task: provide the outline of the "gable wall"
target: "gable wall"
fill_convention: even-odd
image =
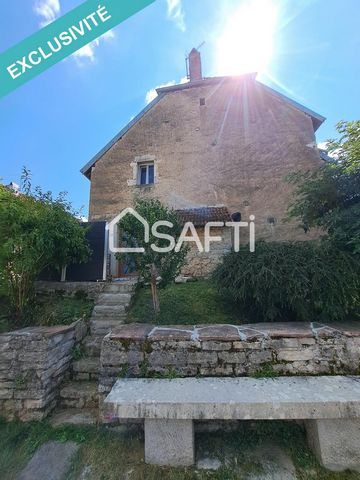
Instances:
[[[258,82],[248,79],[169,92],[98,161],[92,171],[90,206],[90,220],[111,219],[124,208],[132,205],[135,196],[153,196],[176,208],[218,205],[226,205],[230,212],[240,211],[244,221],[253,213],[256,217],[257,235],[272,239],[306,238],[294,224],[281,224],[290,200],[291,187],[284,182],[284,176],[293,170],[314,168],[322,163],[317,150],[305,146],[315,140],[310,117],[270,94]],[[145,188],[128,184],[133,177],[133,163],[136,156],[154,155],[156,162],[157,177],[155,186]],[[275,227],[268,223],[268,217],[276,217]],[[203,96],[206,100],[206,106],[200,106],[198,100]]]

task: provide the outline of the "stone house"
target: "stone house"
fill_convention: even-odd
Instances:
[[[195,216],[200,237],[206,220],[217,218],[225,221],[231,217],[237,220],[248,221],[250,215],[255,215],[256,237],[271,240],[291,240],[307,238],[295,222],[283,223],[293,188],[284,179],[291,171],[317,168],[322,162],[322,152],[316,148],[315,132],[325,119],[320,115],[297,103],[256,80],[256,74],[237,76],[205,78],[202,74],[200,53],[194,48],[189,55],[189,82],[157,89],[158,96],[121,130],[81,171],[91,181],[89,215],[90,221],[111,220],[123,209],[132,205],[136,197],[154,197],[174,208],[184,217]],[[231,236],[225,226],[223,230],[224,241],[211,254],[191,255],[185,270],[186,274],[203,275],[209,272],[222,253],[231,247]],[[243,241],[249,241],[246,235]]]

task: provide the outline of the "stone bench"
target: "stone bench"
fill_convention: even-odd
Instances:
[[[106,408],[115,417],[123,419],[145,419],[145,462],[152,464],[178,466],[188,466],[194,464],[194,420],[211,420],[215,419],[230,420],[305,420],[309,443],[320,461],[326,468],[336,471],[360,468],[360,377],[330,376],[320,377],[281,377],[272,379],[234,378],[199,378],[159,379],[118,379],[105,401]]]

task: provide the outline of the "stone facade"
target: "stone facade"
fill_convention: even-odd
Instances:
[[[307,375],[360,374],[360,324],[342,324],[329,326],[313,323],[274,323],[272,324],[253,324],[236,326],[226,325],[160,327],[144,324],[125,325],[113,331],[104,338],[101,350],[99,392],[106,395],[111,389],[117,378],[129,376],[140,377],[207,376],[233,376],[237,377],[256,375]]]
[[[284,181],[284,177],[291,171],[312,169],[322,164],[319,153],[315,146],[314,124],[311,117],[288,102],[272,93],[251,75],[239,77],[212,78],[190,84],[188,88],[176,88],[160,91],[160,100],[155,104],[102,155],[87,173],[91,179],[90,204],[90,220],[111,220],[124,208],[132,205],[136,197],[155,197],[176,209],[204,206],[225,205],[231,213],[241,212],[243,221],[248,221],[250,215],[255,215],[257,236],[271,240],[288,239],[307,239],[301,230],[297,228],[297,222],[281,223],[291,198],[292,187]],[[141,158],[152,159],[155,165],[155,184],[146,186],[137,185],[134,169]],[[205,104],[200,106],[200,99],[205,99]]]
[[[33,420],[39,420],[47,416],[51,412],[58,402],[60,385],[70,368],[72,360],[72,348],[84,338],[87,333],[88,328],[84,321],[80,320],[69,326],[43,327],[32,327],[10,332],[0,335],[0,415],[8,419],[18,418],[24,421]]]
[[[222,238],[222,242],[215,242],[211,243],[211,247],[209,252],[205,252],[199,253],[199,252],[195,244],[189,243],[190,250],[186,258],[186,262],[181,270],[181,274],[185,276],[196,277],[208,277],[221,260],[222,256],[230,251],[232,247],[231,230],[228,226],[223,228],[211,228],[211,236],[218,236]],[[198,227],[196,230],[203,247],[204,245],[204,228]]]

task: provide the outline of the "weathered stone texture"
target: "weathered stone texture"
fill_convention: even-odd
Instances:
[[[257,374],[294,375],[347,374],[358,374],[360,370],[360,326],[355,324],[338,325],[330,328],[320,324],[302,323],[256,324],[235,326],[227,325],[156,327],[140,324],[124,325],[116,329],[104,338],[101,351],[99,388],[102,394],[108,393],[118,377],[189,376],[245,376]],[[328,335],[322,335],[325,329]]]
[[[69,370],[72,360],[72,349],[76,343],[81,341],[87,333],[87,329],[83,321],[80,320],[69,326],[43,327],[31,327],[16,331],[10,332],[0,335],[0,415],[10,419],[17,417],[24,421],[42,419],[55,407],[58,400],[59,386]]]
[[[42,294],[51,294],[59,292],[63,293],[66,295],[72,296],[79,292],[83,292],[87,294],[89,298],[96,298],[105,288],[108,284],[105,282],[71,282],[41,281],[37,281],[35,284],[36,292]]]
[[[154,197],[177,209],[205,206],[225,205],[230,213],[241,212],[243,221],[248,221],[250,215],[255,215],[256,235],[270,240],[309,239],[298,227],[297,222],[283,223],[293,187],[284,181],[285,176],[292,171],[313,169],[322,164],[318,150],[314,148],[315,136],[311,117],[274,95],[249,76],[242,78],[228,78],[219,83],[204,83],[192,88],[169,92],[115,143],[96,163],[91,172],[91,184],[89,214],[91,220],[111,220],[123,209],[132,205],[135,198]],[[133,167],[138,157],[155,161],[155,184],[150,186],[140,186],[133,183]],[[213,257],[203,254],[197,257],[191,256],[189,265],[184,270],[190,275],[206,274],[215,264],[215,249]],[[248,232],[244,228],[243,241],[248,242]],[[205,105],[200,106],[199,98],[205,98]]]

